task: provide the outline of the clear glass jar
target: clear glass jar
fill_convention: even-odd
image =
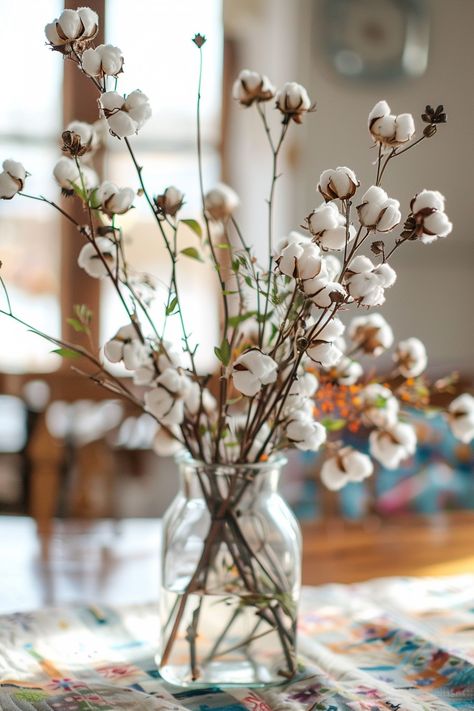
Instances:
[[[278,479],[286,459],[280,456],[267,463],[230,465],[207,465],[183,455],[178,458],[181,483],[180,491],[164,517],[160,607],[161,621],[161,650],[157,658],[161,674],[165,680],[180,686],[254,686],[288,680],[296,673],[296,620],[301,578],[301,534],[297,520],[278,492]]]

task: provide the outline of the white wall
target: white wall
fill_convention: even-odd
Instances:
[[[447,211],[455,226],[452,235],[429,246],[411,242],[400,250],[394,264],[400,277],[382,310],[400,338],[416,334],[427,344],[433,364],[474,370],[473,304],[474,230],[472,215],[472,176],[474,107],[472,69],[474,65],[474,2],[470,0],[427,0],[430,24],[430,48],[428,69],[422,77],[381,83],[363,83],[343,78],[334,71],[322,48],[322,0],[256,0],[236,3],[228,0],[226,10],[228,30],[240,39],[242,65],[268,74],[276,84],[293,79],[302,82],[318,105],[317,113],[306,118],[304,127],[292,126],[283,164],[286,175],[279,183],[279,197],[284,200],[277,213],[276,236],[298,227],[305,215],[320,202],[314,191],[323,168],[347,165],[355,169],[364,187],[373,182],[375,152],[371,149],[366,124],[368,111],[378,99],[386,98],[396,113],[411,111],[417,119],[426,104],[444,103],[448,112],[448,124],[441,127],[434,138],[393,162],[385,183],[386,190],[407,207],[411,196],[423,187],[439,189],[447,197]],[[269,158],[254,112],[241,110],[236,105],[232,115],[233,138],[231,151],[232,181],[241,194],[244,206],[240,220],[261,251],[265,242],[265,196],[268,182]]]

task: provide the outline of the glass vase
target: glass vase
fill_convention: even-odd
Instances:
[[[229,465],[207,465],[182,454],[178,459],[181,489],[164,517],[160,606],[161,628],[161,650],[157,658],[161,675],[166,680],[178,686],[256,686],[288,680],[296,673],[296,625],[301,573],[301,534],[297,520],[278,492],[278,480],[286,458],[279,456],[266,463]]]

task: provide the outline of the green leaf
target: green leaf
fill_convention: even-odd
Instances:
[[[233,295],[238,293],[238,290],[223,290],[222,293],[224,296]]]
[[[186,225],[200,238],[202,237],[202,228],[200,224],[200,223],[193,219],[184,219],[180,221],[180,222]]]
[[[232,271],[236,273],[239,271],[240,264],[238,260],[237,259],[233,259],[232,264]]]
[[[231,350],[229,341],[225,337],[221,343],[220,347],[215,347],[214,350],[216,356],[223,365],[227,366],[230,360]]]
[[[167,316],[172,314],[178,303],[178,298],[175,296],[169,303],[167,307],[166,308],[166,312],[165,312]]]
[[[230,248],[228,244],[226,243],[217,243],[216,246],[217,248],[222,249],[228,249]]]
[[[257,322],[260,323],[264,323],[268,320],[270,319],[273,314],[273,311],[271,311],[266,314],[256,314]]]
[[[72,317],[65,320],[76,332],[84,332],[87,330],[85,326],[78,320]]]
[[[229,317],[228,322],[229,326],[233,327],[234,328],[240,324],[241,323],[257,315],[255,311],[252,311],[242,314],[231,317]]]
[[[182,254],[188,257],[196,260],[202,262],[204,261],[196,248],[192,247],[189,247],[182,250],[181,249],[181,254]]]
[[[98,209],[101,205],[102,204],[98,197],[98,188],[94,188],[90,193],[89,198],[89,204],[92,209]]]
[[[72,359],[79,358],[80,356],[81,355],[72,349],[64,348],[53,349],[52,353],[55,353],[64,358]]]
[[[271,344],[275,338],[276,334],[279,332],[279,328],[273,323],[271,325],[271,333],[269,341],[269,344]]]
[[[385,409],[387,402],[388,399],[381,395],[378,395],[373,403],[376,408],[381,409]]]
[[[347,422],[343,419],[336,419],[334,420],[330,418],[324,418],[322,421],[323,426],[329,431],[338,431],[344,428]]]

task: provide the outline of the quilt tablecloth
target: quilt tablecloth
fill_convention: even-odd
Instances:
[[[116,608],[93,606],[78,608],[55,608],[0,617],[0,711],[182,711],[186,709],[193,711],[346,711],[440,711],[444,709],[474,709],[474,575],[445,578],[388,578],[352,585],[330,585],[304,589],[299,624],[299,674],[291,683],[267,689],[221,689],[189,690],[173,687],[161,681],[154,662],[158,632],[157,605]]]

